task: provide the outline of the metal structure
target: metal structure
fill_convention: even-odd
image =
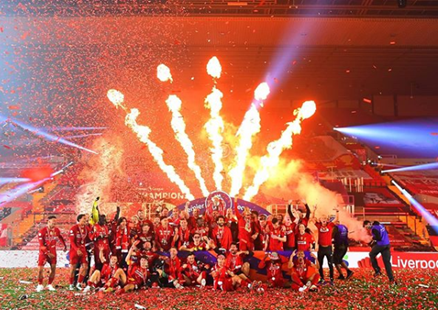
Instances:
[[[337,17],[369,17],[404,18],[411,17],[432,18],[438,16],[438,2],[425,0],[245,0],[190,0],[184,1],[162,0],[121,0],[83,1],[63,0],[50,2],[42,0],[33,1],[28,5],[18,0],[12,0],[0,6],[2,13],[6,15],[25,15],[34,14],[40,16],[95,16],[118,15],[126,16],[133,15],[146,15],[159,14],[205,16],[227,16],[288,17],[292,16]]]

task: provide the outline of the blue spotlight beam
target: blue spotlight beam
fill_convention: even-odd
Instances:
[[[376,148],[380,154],[396,154],[400,157],[411,158],[438,158],[438,118],[428,118],[426,119],[406,120],[394,122],[381,123],[350,127],[334,128],[334,130],[355,138],[372,148]]]
[[[438,234],[438,219],[434,216],[421,205],[411,194],[401,187],[398,183],[393,180],[391,181],[409,201],[414,207],[425,219],[429,224],[433,230],[435,230]]]
[[[383,170],[382,173],[388,173],[399,172],[410,171],[429,170],[438,169],[438,163],[430,163],[428,164],[424,164],[406,167],[404,167],[393,169]]]
[[[25,124],[13,119],[9,118],[9,120],[38,136],[40,136],[50,141],[57,142],[86,151],[94,154],[98,154],[98,153],[92,150],[86,148],[60,137],[55,136],[44,131],[38,128],[36,128],[30,125]],[[4,119],[5,118],[0,116],[0,120]]]
[[[5,204],[14,200],[23,195],[29,191],[39,186],[51,178],[46,178],[35,182],[27,183],[20,185],[13,189],[5,193],[1,194],[0,195],[0,207],[1,207]]]
[[[16,199],[22,195],[41,185],[47,181],[52,179],[57,175],[65,171],[65,169],[66,169],[74,163],[72,161],[65,166],[61,169],[51,174],[50,177],[46,178],[33,182],[23,184],[16,187],[7,192],[0,194],[0,207],[7,203],[12,201]]]
[[[50,127],[52,128],[47,128],[48,131],[77,131],[94,130],[104,130],[108,128],[106,127]]]
[[[30,179],[26,178],[0,178],[0,185],[10,183],[19,183],[32,181]]]

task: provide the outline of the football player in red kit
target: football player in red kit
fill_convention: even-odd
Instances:
[[[196,262],[194,254],[190,253],[187,257],[187,263],[183,264],[181,268],[185,286],[190,286],[194,285],[199,284],[202,286],[206,286],[206,273],[205,271],[201,271]]]
[[[86,227],[86,218],[84,214],[77,215],[77,220],[78,224],[74,225],[70,230],[70,283],[69,290],[74,290],[74,277],[77,263],[80,263],[80,269],[79,273],[78,282],[76,288],[80,290],[82,289],[82,283],[84,279],[86,272],[88,268],[88,261],[85,244],[87,237],[88,231]]]
[[[47,289],[51,291],[55,291],[55,289],[52,285],[55,276],[56,270],[57,257],[56,248],[56,244],[58,240],[62,243],[64,247],[64,251],[66,251],[66,244],[61,234],[59,229],[55,227],[56,221],[56,216],[49,216],[47,226],[41,229],[38,234],[39,244],[39,249],[38,268],[39,266],[37,292],[41,292],[44,288],[43,283],[43,270],[45,263],[50,263],[51,271],[48,282]]]
[[[239,276],[235,275],[226,265],[226,260],[224,255],[220,254],[217,258],[217,264],[213,268],[211,274],[214,280],[214,290],[233,291],[241,284],[242,280]]]
[[[166,259],[165,270],[166,275],[167,274],[167,281],[169,285],[165,285],[165,286],[169,286],[173,285],[176,288],[182,288],[180,282],[182,278],[181,271],[181,263],[179,258],[177,257],[178,251],[174,246],[170,250],[170,257]]]
[[[128,268],[128,275],[121,269],[119,268],[111,279],[105,284],[104,288],[105,292],[109,292],[113,291],[115,287],[120,286],[125,286],[121,289],[117,290],[116,293],[120,294],[131,291],[141,289],[146,289],[149,283],[150,274],[148,268],[148,262],[147,258],[142,256],[139,261],[139,263],[134,264]]]
[[[251,253],[248,251],[239,251],[236,243],[232,243],[230,246],[230,249],[226,256],[226,261],[225,263],[228,269],[241,278],[243,282],[241,286],[247,286],[249,280],[250,264],[244,261],[245,256],[249,255]]]
[[[175,228],[175,233],[174,240],[174,246],[179,249],[183,246],[187,247],[189,245],[191,232],[188,226],[188,222],[187,219],[183,218],[179,220],[179,227]]]
[[[224,216],[221,215],[217,217],[216,221],[217,225],[212,231],[212,236],[215,243],[219,249],[224,249],[225,251],[229,249],[232,242],[232,234],[230,228],[225,225],[225,220]]]
[[[169,225],[169,219],[166,217],[162,217],[161,220],[161,225],[157,227],[156,228],[155,234],[156,240],[156,245],[159,251],[163,252],[164,251],[169,251],[172,245],[174,237],[174,232],[173,228]]]
[[[298,291],[303,292],[309,288],[311,292],[312,291],[316,291],[317,287],[316,285],[320,278],[319,274],[316,267],[310,260],[306,258],[304,252],[295,250],[291,256],[288,264],[288,268],[291,269],[292,289]]]
[[[191,252],[200,251],[206,251],[210,249],[209,245],[204,242],[201,238],[201,236],[199,233],[195,233],[193,236],[193,242],[191,242],[186,246],[183,245],[183,246],[178,249],[181,251],[187,251]]]
[[[253,251],[254,244],[254,240],[256,239],[258,234],[256,234],[254,229],[252,220],[252,216],[249,210],[245,210],[243,213],[243,217],[238,211],[238,207],[237,196],[234,201],[234,208],[235,214],[238,219],[238,228],[239,246],[240,250],[244,251],[248,250]]]
[[[267,234],[267,243],[264,245],[272,252],[283,251],[283,243],[287,241],[283,227],[282,228],[279,221],[277,218],[273,218],[272,221],[272,228],[269,234]]]
[[[115,274],[118,269],[117,260],[117,255],[112,255],[109,261],[109,263],[105,263],[103,266],[101,271],[97,269],[96,269],[90,277],[90,278],[85,289],[84,288],[84,293],[89,292],[92,288],[96,288],[103,287]]]
[[[298,227],[298,233],[296,234],[296,238],[297,250],[300,251],[310,251],[315,242],[313,236],[307,232],[306,233],[306,228],[304,224],[299,224]]]
[[[94,253],[95,267],[98,271],[102,269],[104,263],[108,262],[110,253],[109,234],[109,229],[106,222],[106,215],[99,215],[99,219],[98,223],[93,226],[92,231],[92,238],[94,242]]]
[[[267,268],[267,279],[269,287],[279,288],[283,288],[286,282],[283,276],[282,269],[283,264],[288,260],[284,257],[279,255],[275,252],[270,253],[266,253],[264,259],[259,262],[258,268],[262,269]]]

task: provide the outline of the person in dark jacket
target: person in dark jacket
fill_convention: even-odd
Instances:
[[[375,221],[372,223],[367,220],[363,222],[363,227],[371,230],[372,240],[370,244],[372,248],[369,254],[372,265],[376,276],[381,275],[381,269],[378,264],[376,257],[379,253],[381,254],[385,267],[387,275],[391,283],[397,284],[394,279],[391,263],[390,241],[388,234],[385,227],[377,221]]]

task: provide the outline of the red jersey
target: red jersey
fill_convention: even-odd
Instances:
[[[129,269],[128,274],[129,282],[136,285],[137,287],[138,288],[147,286],[147,282],[149,277],[149,272],[147,268],[143,268],[136,264]]]
[[[258,268],[262,269],[266,267],[267,267],[267,280],[275,287],[279,287],[283,286],[285,281],[282,272],[282,266],[286,259],[280,256],[280,260],[271,260],[267,261],[263,260],[259,263]]]
[[[321,222],[316,222],[315,225],[318,229],[318,244],[321,246],[331,246],[332,244],[332,235],[333,229],[336,225],[332,222],[328,223],[327,224],[326,226],[322,226]]]
[[[169,251],[172,245],[173,241],[174,232],[173,228],[169,226],[166,228],[160,225],[156,230],[156,242],[158,246],[158,248],[162,248],[165,251]]]
[[[86,227],[84,226],[80,226],[77,224],[70,229],[70,245],[71,251],[72,251],[76,252],[79,248],[83,254],[84,256],[86,251],[85,246],[88,232]]]
[[[188,221],[188,225],[191,230],[195,229],[197,226],[197,219],[195,217],[191,216],[190,216],[187,221]]]
[[[173,258],[169,258],[166,262],[165,272],[168,274],[170,282],[171,281],[181,278],[181,263],[179,258],[177,257]]]
[[[239,213],[237,206],[237,204],[235,204],[235,213],[238,219],[238,233],[240,248],[242,250],[253,250],[253,242],[252,238],[251,238],[254,233],[253,224],[251,220],[247,222],[243,216]]]
[[[175,245],[177,248],[178,249],[182,246],[188,247],[187,246],[189,245],[190,241],[190,236],[191,236],[189,228],[186,228],[186,230],[181,230],[183,229],[179,228],[178,233],[178,240],[177,240]]]
[[[128,226],[127,226],[123,229],[117,226],[116,235],[116,249],[122,252],[122,253],[126,253],[129,251],[130,241],[130,230]]]
[[[237,254],[233,255],[232,253],[228,253],[226,259],[225,265],[232,271],[235,273],[240,271],[244,263],[244,254],[238,255]]]
[[[60,231],[57,227],[52,228],[54,229],[49,229],[48,227],[44,227],[38,232],[39,248],[40,252],[44,254],[50,253],[56,255],[56,244],[58,240],[64,245],[64,248],[66,245],[65,241],[63,238]]]
[[[226,210],[226,204],[222,201],[224,200],[219,200],[218,204],[216,205],[210,200],[207,205],[206,212],[204,213],[208,214],[212,214],[214,212],[212,211],[216,211],[220,214],[219,215],[225,216]]]
[[[289,225],[284,225],[285,229],[285,234],[287,238],[286,242],[284,243],[286,247],[290,248],[294,248],[295,246],[295,239],[296,227],[297,227],[296,223],[292,223]]]
[[[229,249],[233,240],[232,239],[232,234],[230,228],[226,226],[217,226],[213,229],[212,233],[212,237],[215,242],[219,248],[222,248],[226,250],[230,250]]]
[[[102,246],[105,250],[109,248],[109,230],[107,226],[106,225],[102,226],[98,224],[94,225],[94,226],[92,235],[95,247],[95,249],[100,249]],[[98,255],[98,251],[97,254],[95,251],[95,255]]]
[[[109,264],[104,264],[102,268],[100,281],[104,284],[113,277],[118,268],[118,266],[116,265],[112,266]]]
[[[301,279],[307,278],[306,277],[306,275],[309,268],[312,264],[310,261],[305,258],[303,259],[303,263],[301,264],[299,263],[297,258],[295,258],[293,262],[294,264],[293,268],[292,268],[298,275]]]
[[[202,239],[206,236],[208,236],[209,229],[206,227],[195,227],[192,231],[192,235],[196,234],[200,234],[200,235]]]
[[[272,229],[269,235],[269,251],[277,252],[278,251],[283,251],[283,242],[279,240],[273,238],[273,236],[280,237],[278,238],[282,238],[285,236],[284,232],[281,227],[275,228],[272,227]]]
[[[194,280],[198,278],[201,272],[199,268],[198,267],[196,262],[195,262],[192,264],[186,263],[186,267],[182,269],[182,273],[188,277],[189,279]]]
[[[311,247],[311,244],[314,243],[314,239],[313,236],[306,232],[303,234],[298,233],[296,236],[297,250],[300,251],[310,251]]]
[[[141,233],[136,236],[135,238],[136,240],[140,240],[141,243],[149,242],[153,243],[154,240],[155,242],[155,236],[153,232],[152,231],[148,231],[148,233],[146,234]]]
[[[233,290],[232,284],[231,277],[228,273],[229,270],[227,266],[223,266],[221,267],[217,264],[213,267],[212,272],[213,275],[214,273],[213,279],[214,277],[214,289],[218,289],[222,288],[224,291],[228,291]]]

